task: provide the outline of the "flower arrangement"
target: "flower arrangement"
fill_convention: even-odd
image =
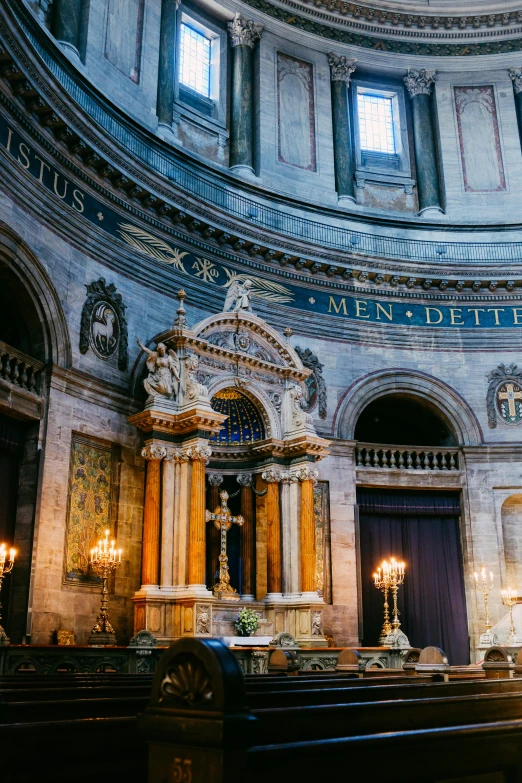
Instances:
[[[251,636],[259,628],[259,615],[253,610],[248,608],[244,608],[236,615],[235,628],[240,636]]]

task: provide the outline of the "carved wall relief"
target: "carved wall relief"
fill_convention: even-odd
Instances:
[[[487,376],[489,383],[486,402],[488,418],[488,424],[490,428],[496,428],[498,419],[507,424],[518,424],[522,422],[522,371],[514,364],[507,366],[501,364]]]
[[[104,277],[85,286],[87,290],[87,297],[82,310],[80,330],[80,341],[79,346],[81,354],[86,354],[90,347],[100,359],[109,360],[118,352],[118,366],[120,370],[126,370],[128,365],[128,336],[127,325],[124,313],[126,308],[122,301],[121,295],[116,293],[116,287],[112,284],[107,285]]]
[[[295,350],[305,367],[312,370],[312,374],[306,379],[305,383],[308,393],[307,406],[307,410],[311,411],[318,406],[319,412],[319,417],[324,420],[327,416],[327,388],[322,373],[324,365],[320,362],[317,356],[309,349],[303,349],[296,345]]]

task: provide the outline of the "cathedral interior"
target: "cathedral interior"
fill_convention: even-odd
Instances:
[[[0,497],[0,730],[8,756],[0,764],[6,783],[30,783],[47,767],[55,781],[89,781],[103,773],[114,783],[254,783],[297,774],[306,781],[369,770],[392,783],[522,783],[522,46],[522,2],[513,0],[113,0],[0,0]]]

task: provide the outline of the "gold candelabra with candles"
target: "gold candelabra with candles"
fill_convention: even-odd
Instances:
[[[92,630],[88,641],[89,645],[103,646],[116,644],[116,638],[113,627],[110,621],[108,610],[108,579],[110,575],[121,563],[122,549],[115,549],[115,540],[109,541],[110,530],[105,530],[105,539],[100,539],[97,546],[91,550],[90,565],[103,581],[100,613]]]
[[[388,580],[384,578],[384,573],[381,565],[373,575],[374,579],[374,584],[377,589],[382,590],[384,601],[383,605],[384,613],[384,620],[379,640],[379,645],[384,645],[385,639],[393,630],[390,620],[388,598],[388,596],[390,585]]]
[[[0,546],[0,595],[4,577],[11,572],[14,566],[16,551],[14,548],[10,548],[9,553],[9,559],[7,559],[7,548],[3,542]],[[1,624],[0,625],[0,645],[10,645],[10,640]],[[1,615],[2,605],[0,602],[0,622],[1,620]]]
[[[483,566],[480,573],[480,581],[478,572],[474,572],[474,580],[476,589],[480,592],[482,592],[484,602],[485,614],[485,632],[480,637],[480,644],[490,646],[497,643],[497,638],[495,634],[491,632],[491,625],[489,615],[489,595],[494,586],[494,577],[492,571],[489,571],[489,582],[488,584],[486,570]]]
[[[508,640],[508,644],[520,646],[521,642],[518,637],[517,637],[513,619],[513,606],[517,603],[518,597],[517,591],[512,590],[509,586],[507,589],[501,590],[503,604],[509,606],[510,623],[510,627]]]

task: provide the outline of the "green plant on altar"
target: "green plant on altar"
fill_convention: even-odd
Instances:
[[[240,636],[251,636],[259,628],[259,615],[253,610],[248,608],[244,608],[236,615],[235,628]]]

